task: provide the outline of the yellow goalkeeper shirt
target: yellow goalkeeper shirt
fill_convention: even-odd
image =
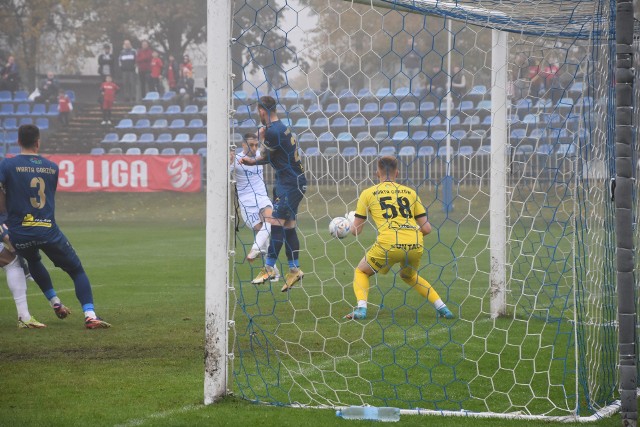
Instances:
[[[363,190],[359,197],[355,214],[359,218],[366,219],[369,212],[378,231],[377,241],[381,246],[402,245],[422,245],[423,236],[415,220],[426,215],[426,211],[415,190],[395,182],[386,181]]]

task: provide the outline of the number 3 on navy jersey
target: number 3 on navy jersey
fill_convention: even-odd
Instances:
[[[45,184],[43,178],[39,177],[33,177],[30,184],[31,188],[37,189],[37,197],[31,197],[30,202],[33,207],[38,209],[42,209],[46,205]]]
[[[388,202],[392,200],[392,196],[386,196],[379,199],[381,209],[386,212],[382,215],[386,219],[392,219],[398,217],[398,209],[401,216],[405,218],[412,218],[411,208],[409,200],[405,197],[399,197],[396,199],[397,205],[388,203]]]

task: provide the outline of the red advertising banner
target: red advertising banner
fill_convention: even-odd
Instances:
[[[197,192],[201,190],[201,160],[199,155],[168,156],[136,155],[84,155],[63,154],[45,156],[59,165],[58,191],[69,192],[156,192],[160,191]]]

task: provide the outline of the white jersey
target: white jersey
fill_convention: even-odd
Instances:
[[[268,193],[264,182],[263,173],[263,165],[258,165],[252,166],[239,164],[239,160],[247,155],[241,152],[235,155],[235,159],[231,166],[231,170],[234,175],[236,182],[237,193],[239,201],[243,206],[256,206],[262,209],[264,202],[264,198],[268,199]],[[258,150],[255,157],[259,157],[260,154]],[[268,205],[271,205],[270,200]]]

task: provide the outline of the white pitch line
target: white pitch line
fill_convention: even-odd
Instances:
[[[114,427],[130,427],[139,426],[143,425],[148,422],[154,420],[162,419],[170,417],[174,415],[182,414],[198,410],[205,408],[205,405],[188,405],[181,408],[160,412],[154,413],[149,415],[145,417],[129,420],[122,424],[118,424]]]
[[[75,288],[65,288],[63,289],[56,289],[56,293],[58,294],[62,293],[75,292]],[[27,297],[42,295],[43,295],[42,292],[36,292],[32,293],[27,293]],[[12,296],[8,297],[0,297],[0,300],[13,300]],[[92,289],[99,288],[104,286],[106,285],[92,285],[91,287]]]

